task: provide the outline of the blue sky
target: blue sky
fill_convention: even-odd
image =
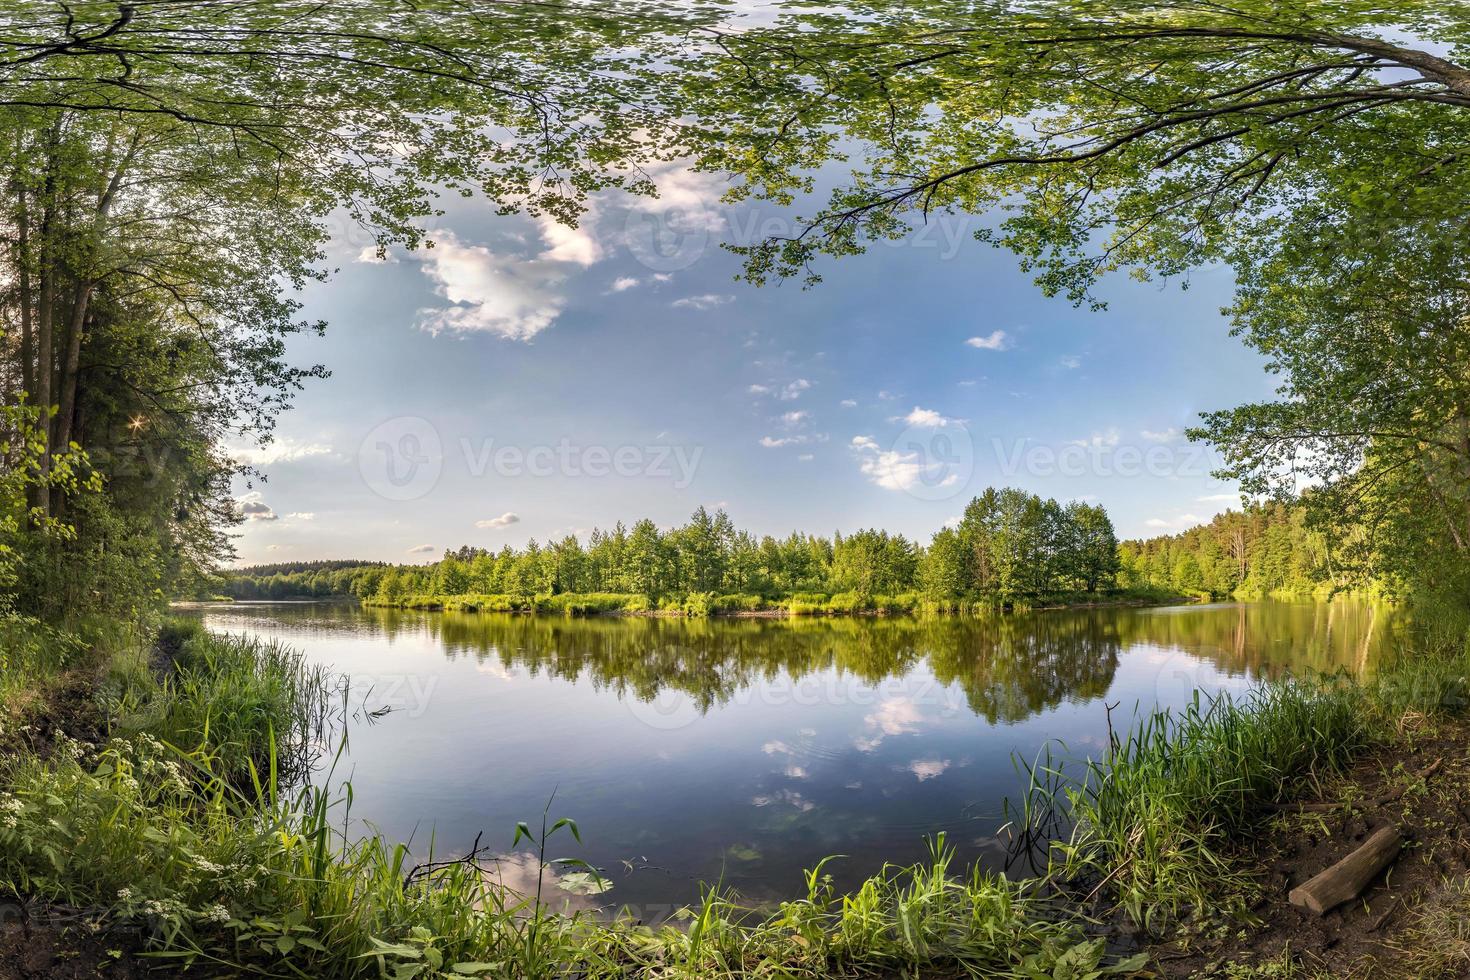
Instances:
[[[970,239],[980,219],[946,219],[900,242],[822,265],[823,284],[755,287],[734,280],[740,261],[717,244],[790,228],[790,214],[771,207],[726,209],[714,179],[668,167],[656,176],[664,192],[657,202],[603,197],[578,230],[495,213],[484,201],[454,200],[430,229],[436,248],[377,259],[362,232],[342,222],[330,253],[338,274],[304,294],[307,315],[329,321],[328,335],[294,340],[294,360],[326,363],[334,375],[307,387],[267,448],[236,447],[269,475],[266,483],[236,488],[251,515],[236,540],[241,562],[350,557],[403,561],[430,560],[447,547],[517,545],[649,516],[664,527],[681,523],[697,505],[726,507],[738,525],[760,534],[886,527],[925,540],[987,485],[1013,485],[1062,500],[1083,498],[1104,503],[1125,537],[1182,529],[1237,503],[1232,487],[1210,478],[1211,456],[1178,435],[1200,412],[1262,397],[1272,388],[1259,357],[1230,336],[1219,308],[1230,299],[1229,272],[1204,269],[1187,289],[1115,276],[1101,289],[1110,309],[1096,313],[1042,296],[1010,255]]]

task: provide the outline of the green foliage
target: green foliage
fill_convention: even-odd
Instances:
[[[1378,594],[1384,584],[1338,556],[1354,532],[1351,528],[1326,531],[1311,526],[1306,507],[1275,503],[1248,505],[1243,511],[1227,511],[1206,524],[1175,535],[1122,543],[1118,549],[1121,583],[1128,588],[1149,588],[1208,598],[1325,598],[1340,593]]]
[[[1119,557],[1111,522],[1103,507],[1075,502],[1065,506],[1014,490],[988,491],[972,503],[958,529],[940,529],[927,550],[901,535],[870,529],[828,538],[794,533],[784,539],[738,531],[727,514],[697,509],[687,524],[663,532],[645,519],[628,531],[620,521],[611,532],[594,529],[585,546],[573,535],[547,547],[533,540],[520,550],[505,546],[498,553],[466,546],[429,565],[392,566],[347,562],[260,566],[227,573],[221,583],[209,583],[236,598],[360,597],[367,605],[404,608],[588,613],[661,609],[697,616],[782,609],[795,614],[910,613],[926,603],[930,609],[1085,601],[1114,589]]]

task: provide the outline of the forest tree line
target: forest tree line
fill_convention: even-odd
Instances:
[[[1128,588],[1168,590],[1182,595],[1240,599],[1325,597],[1344,592],[1377,594],[1394,591],[1397,584],[1376,574],[1353,557],[1361,550],[1361,531],[1355,528],[1346,533],[1330,533],[1312,524],[1307,506],[1273,501],[1224,512],[1208,522],[1177,534],[1123,542],[1119,547],[1119,583]]]
[[[958,523],[938,530],[927,547],[902,535],[872,528],[826,536],[794,532],[783,538],[741,531],[723,510],[696,509],[686,524],[664,530],[648,519],[593,531],[584,543],[574,535],[543,544],[533,539],[520,549],[508,545],[496,551],[468,546],[446,552],[439,561],[421,566],[331,562],[243,569],[224,580],[223,593],[239,600],[347,595],[387,605],[425,604],[425,600],[469,595],[518,597],[600,594],[641,596],[657,607],[680,603],[692,595],[757,597],[764,600],[845,595],[861,606],[876,597],[905,595],[938,605],[1034,603],[1073,593],[1107,593],[1116,587],[1117,539],[1104,507],[1075,501],[1067,504],[1010,488],[987,490],[970,502]]]
[[[490,595],[521,597],[601,593],[644,596],[654,605],[698,592],[780,599],[801,596],[906,596],[933,605],[1036,603],[1072,595],[1120,594],[1212,598],[1322,597],[1339,592],[1382,593],[1388,585],[1337,554],[1351,547],[1310,524],[1305,506],[1277,502],[1249,504],[1177,534],[1118,541],[1106,510],[1101,505],[1066,504],[1010,489],[987,491],[973,500],[958,523],[938,530],[926,547],[897,534],[869,529],[828,537],[796,533],[780,539],[737,530],[726,513],[699,508],[684,526],[662,531],[649,520],[592,532],[585,543],[575,537],[496,551],[464,546],[427,565],[408,565],[338,560],[251,566],[229,574],[219,591],[234,599],[255,600],[351,596],[388,605],[411,604],[415,598]]]

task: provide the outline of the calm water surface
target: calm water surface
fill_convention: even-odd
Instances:
[[[1308,671],[1364,671],[1392,641],[1388,611],[1341,601],[1330,604],[1263,603],[1034,613],[983,620],[737,620],[587,619],[375,610],[337,604],[242,603],[205,609],[208,628],[283,640],[352,678],[348,752],[331,779],[352,779],[354,816],[422,853],[462,854],[481,831],[490,846],[508,852],[516,821],[536,822],[554,792],[552,815],[576,818],[585,844],[562,839],[553,856],[577,856],[604,870],[614,887],[607,895],[568,900],[597,906],[629,904],[648,917],[697,897],[700,882],[722,881],[757,902],[801,892],[801,872],[829,854],[847,855],[829,867],[846,886],[891,862],[922,859],[925,835],[946,830],[964,858],[1002,866],[1003,800],[1023,788],[1013,757],[1030,758],[1055,739],[1074,754],[1094,753],[1107,743],[1106,704],[1120,724],[1150,706],[1182,706],[1197,691],[1244,690],[1259,680]],[[509,854],[501,867],[511,883],[535,864]]]

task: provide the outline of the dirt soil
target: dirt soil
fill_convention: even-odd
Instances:
[[[1299,798],[1308,801],[1345,801],[1339,807],[1317,812],[1282,812],[1240,854],[1243,866],[1262,868],[1259,896],[1249,911],[1260,922],[1233,928],[1225,936],[1184,938],[1153,949],[1155,967],[1164,976],[1239,976],[1244,966],[1291,961],[1307,975],[1349,978],[1417,978],[1418,970],[1407,963],[1403,949],[1412,948],[1418,913],[1432,904],[1448,885],[1463,881],[1470,870],[1470,722],[1443,722],[1429,725],[1417,718],[1405,719],[1406,743],[1364,756],[1343,779],[1303,788]],[[1403,852],[1357,899],[1321,916],[1288,903],[1288,891],[1339,861],[1387,823],[1397,825],[1406,841]],[[1470,963],[1448,976],[1470,977]],[[1394,793],[1402,794],[1388,803],[1376,802]]]
[[[138,937],[129,932],[95,930],[93,916],[54,908],[26,908],[7,904],[0,927],[0,980],[78,980],[82,978],[133,978],[145,975],[134,954],[142,947]]]

